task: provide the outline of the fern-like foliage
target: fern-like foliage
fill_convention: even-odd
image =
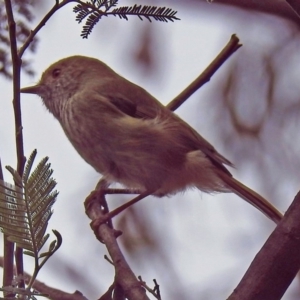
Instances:
[[[119,0],[93,0],[91,1],[83,2],[75,6],[73,10],[76,14],[76,21],[79,23],[86,19],[86,22],[83,28],[81,35],[84,38],[88,38],[93,29],[100,19],[104,16],[110,16],[108,15],[118,16],[122,19],[128,20],[128,16],[133,15],[138,16],[142,21],[144,17],[151,22],[151,18],[157,21],[161,21],[165,22],[177,20],[181,20],[176,17],[177,11],[172,10],[171,8],[151,6],[145,6],[139,5],[119,7],[120,8],[114,8],[117,4]]]
[[[149,6],[134,5],[129,7],[127,6],[113,9],[111,13],[118,16],[122,19],[128,20],[127,16],[131,15],[135,15],[139,17],[141,21],[142,20],[143,20],[142,16],[143,17],[147,19],[151,22],[151,18],[152,18],[158,21],[168,22],[169,21],[179,20],[180,19],[176,17],[177,11],[175,11],[170,8],[163,7]]]
[[[84,38],[88,38],[89,35],[92,31],[94,27],[98,22],[101,18],[102,16],[106,16],[108,11],[113,7],[115,6],[118,1],[119,0],[94,0],[90,1],[85,2],[87,3],[83,3],[76,5],[73,9],[73,11],[77,14],[76,16],[76,20],[79,24],[80,23],[86,18],[86,22],[83,28],[81,35]]]
[[[45,234],[49,220],[52,214],[52,207],[56,199],[58,192],[54,190],[56,183],[52,176],[53,171],[50,167],[47,156],[37,166],[32,173],[31,170],[37,153],[35,149],[30,156],[27,162],[23,175],[21,177],[12,167],[6,167],[13,176],[15,182],[15,186],[2,181],[0,181],[0,226],[2,231],[7,237],[11,241],[17,244],[17,246],[26,250],[25,253],[36,258],[37,262],[37,266],[39,269],[38,259],[50,256],[57,250],[61,243],[61,238],[59,232],[53,231],[58,240],[51,242],[49,250],[45,253],[39,254],[41,249],[49,237],[49,234]]]

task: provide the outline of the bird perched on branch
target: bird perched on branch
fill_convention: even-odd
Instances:
[[[188,188],[195,187],[204,192],[210,193],[219,192],[233,192],[260,210],[273,221],[278,223],[282,217],[281,213],[262,197],[232,177],[230,173],[225,166],[232,166],[231,162],[215,150],[213,146],[184,121],[164,106],[144,89],[130,82],[116,73],[104,63],[96,59],[82,56],[73,56],[61,60],[51,65],[43,74],[37,85],[21,89],[21,93],[30,93],[39,95],[48,109],[59,121],[67,137],[83,159],[104,176],[107,181],[120,183],[128,188],[138,189],[142,192],[147,191],[157,196],[171,195]]]

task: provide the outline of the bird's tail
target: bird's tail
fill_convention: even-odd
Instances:
[[[258,209],[270,219],[276,223],[277,224],[280,222],[283,216],[274,206],[261,196],[257,193],[246,186],[244,185],[240,182],[227,174],[220,172],[219,175],[222,179],[230,188],[233,192]]]

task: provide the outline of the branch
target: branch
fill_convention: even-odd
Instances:
[[[257,12],[272,15],[276,17],[283,18],[288,21],[294,23],[299,29],[300,21],[299,17],[295,14],[293,10],[291,10],[289,5],[287,5],[287,2],[292,2],[292,1],[296,4],[297,0],[283,1],[266,0],[262,1],[237,0],[236,0],[213,0],[213,4],[220,4],[224,6],[230,7],[230,9],[235,8],[241,9],[250,12]],[[192,2],[199,2],[199,0],[195,0]],[[208,0],[202,0],[203,2]]]
[[[13,277],[14,251],[14,243],[11,242],[7,240],[7,236],[3,234],[3,251],[4,255],[3,266],[3,285],[4,287],[9,286],[12,284]],[[2,169],[1,160],[0,161],[0,180],[4,181],[4,178]],[[10,297],[14,296],[13,293],[6,293],[3,295],[7,297],[11,296]]]
[[[43,26],[45,26],[47,21],[51,18],[54,13],[62,7],[69,3],[75,1],[73,0],[64,0],[60,3],[59,4],[59,0],[55,0],[55,3],[51,10],[49,11],[36,27],[34,30],[32,30],[26,41],[23,45],[19,50],[18,53],[18,57],[21,59],[25,51],[33,40],[35,36]]]
[[[227,45],[224,48],[219,54],[203,72],[184,90],[167,105],[166,107],[173,111],[174,111],[181,105],[196,91],[211,79],[214,74],[232,54],[242,46],[242,44],[239,44],[239,38],[234,34],[233,34]]]
[[[300,18],[300,4],[298,0],[286,0],[286,1],[294,11],[299,18]]]
[[[115,268],[115,285],[121,287],[124,292],[126,297],[131,300],[150,300],[147,296],[144,288],[143,288],[126,261],[120,249],[116,239],[120,234],[120,232],[114,230],[104,223],[94,227],[93,221],[91,224],[93,228],[96,228],[95,233],[98,239],[105,244],[106,248],[107,248],[114,266]],[[97,201],[89,201],[89,205],[87,207],[86,212],[89,218],[96,221],[100,220],[104,220],[106,216],[103,212],[101,206],[98,204],[101,203],[101,199],[97,199]],[[97,196],[105,197],[103,194],[98,193]]]
[[[47,294],[51,300],[87,300],[87,298],[83,296],[81,292],[77,291],[76,290],[73,294],[67,293],[62,291],[48,286],[42,282],[37,280],[34,281],[33,287],[34,289],[43,294]],[[26,284],[30,283],[31,277],[28,273],[24,272],[24,279]],[[0,266],[3,267],[5,263],[3,257],[0,257]],[[14,271],[16,275],[16,268]]]
[[[16,32],[16,23],[15,23],[11,4],[11,0],[5,0],[5,4],[7,16],[11,49],[11,53],[13,69],[13,105],[14,109],[15,129],[16,148],[17,156],[17,171],[19,175],[22,175],[24,167],[25,162],[23,141],[22,122],[21,112],[20,97],[20,80],[21,60],[18,55],[17,51]],[[18,272],[18,274],[23,274],[23,260],[22,249],[18,248],[16,250],[16,261]],[[24,287],[24,283],[21,282],[20,287]]]
[[[281,221],[266,242],[251,264],[238,286],[227,300],[236,300],[240,299],[247,300],[263,300],[268,299],[277,300],[281,299],[287,289],[296,275],[300,268],[300,193],[299,191],[293,202]]]

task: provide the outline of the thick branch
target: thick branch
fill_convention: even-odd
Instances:
[[[236,300],[240,299],[247,300],[264,300],[269,299],[276,300],[280,300],[296,275],[300,267],[300,192],[299,192],[283,218],[254,259],[246,273],[237,287],[227,300]]]

